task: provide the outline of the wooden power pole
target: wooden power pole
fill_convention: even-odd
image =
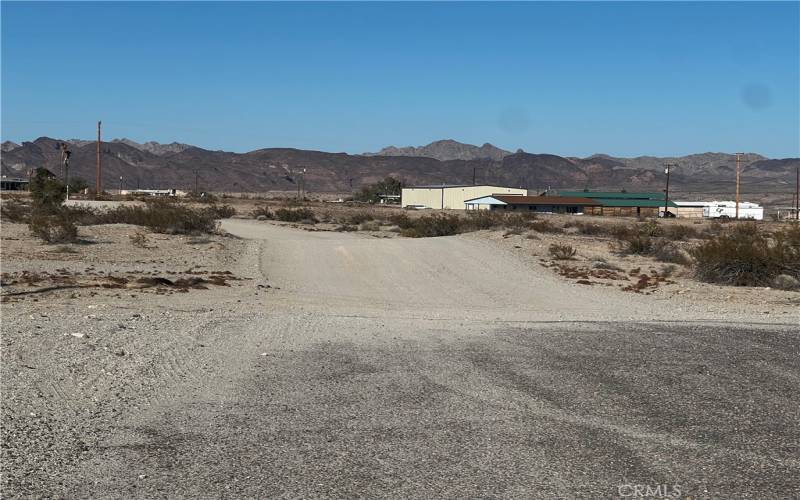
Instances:
[[[740,157],[745,153],[736,153],[736,193],[735,204],[736,202],[735,211],[735,218],[739,219],[740,192]]]
[[[97,121],[97,134],[96,157],[96,187],[95,198],[98,200],[102,192],[101,167],[101,121]]]
[[[795,210],[796,220],[800,222],[800,165],[796,169],[796,180],[795,203]]]
[[[669,213],[669,187],[670,175],[672,168],[679,166],[675,163],[664,163],[666,178],[665,197],[665,201],[664,218],[667,218]]]

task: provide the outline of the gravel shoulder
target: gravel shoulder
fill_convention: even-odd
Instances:
[[[643,295],[571,283],[543,266],[514,242],[478,234],[432,239],[376,238],[362,234],[299,231],[269,223],[231,219],[222,227],[237,238],[210,237],[211,243],[192,244],[170,236],[149,252],[127,256],[126,227],[98,228],[91,238],[106,242],[80,248],[79,258],[36,254],[32,267],[84,269],[87,261],[103,272],[119,270],[178,271],[189,262],[238,277],[231,285],[181,293],[103,290],[72,296],[62,292],[3,304],[3,493],[5,497],[128,498],[354,497],[472,497],[602,498],[619,496],[620,484],[679,485],[686,497],[792,497],[798,490],[800,346],[797,310],[764,315],[762,310],[704,304],[682,296]],[[3,227],[3,270],[25,270],[23,237]]]

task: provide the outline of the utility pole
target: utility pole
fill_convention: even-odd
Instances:
[[[61,144],[62,154],[62,166],[66,191],[66,199],[69,200],[69,188],[70,190],[69,181],[69,164],[71,153],[67,148],[66,142]]]
[[[472,184],[474,187],[476,184],[476,166],[473,166]]]
[[[118,193],[121,197],[122,193],[123,185],[123,176],[120,176],[119,179],[120,183],[119,184],[119,193]]]
[[[305,199],[306,195],[305,177],[306,175],[306,168],[303,168],[302,171],[302,198]]]
[[[95,199],[99,199],[102,192],[101,167],[101,121],[98,121],[97,126],[97,134],[96,157],[96,186]]]
[[[195,177],[195,182],[194,193],[195,197],[199,196],[198,185],[199,175],[198,170],[195,169],[194,171]]]
[[[795,203],[795,210],[796,220],[800,222],[800,165],[796,169],[796,180]]]
[[[665,203],[664,218],[668,218],[669,198],[669,189],[670,173],[671,169],[679,166],[675,163],[664,163],[666,178],[665,199]]]
[[[735,204],[736,202],[735,213],[735,217],[738,221],[739,217],[740,191],[740,157],[745,153],[736,153],[736,197]]]

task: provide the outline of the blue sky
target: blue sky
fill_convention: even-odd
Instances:
[[[444,137],[477,144],[489,142],[508,149],[581,156],[599,152],[622,156],[677,155],[706,151],[757,152],[772,157],[800,157],[800,3],[77,3],[2,3],[2,139],[31,140],[38,136],[92,138],[98,118],[104,121],[104,136],[196,144],[202,147],[242,152],[263,147],[290,147],[358,153],[392,145],[421,145]]]

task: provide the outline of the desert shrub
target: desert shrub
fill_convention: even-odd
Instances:
[[[459,233],[462,226],[461,220],[458,216],[450,214],[435,214],[424,216],[410,220],[411,226],[404,228],[399,224],[402,230],[401,235],[409,237],[435,237],[453,235]]]
[[[261,205],[254,208],[250,214],[253,218],[257,218],[272,219],[274,216],[272,212],[270,211],[269,207],[265,205]]]
[[[77,241],[77,227],[66,213],[47,214],[45,213],[34,213],[29,220],[29,229],[33,235],[48,243],[71,243]]]
[[[365,222],[374,220],[376,218],[372,214],[366,211],[360,211],[349,215],[346,220],[347,223],[353,225],[357,225],[361,224]]]
[[[338,232],[351,232],[358,231],[358,227],[352,225],[344,224],[336,227],[334,230]]]
[[[651,253],[655,259],[661,262],[676,264],[687,265],[691,263],[690,255],[684,251],[671,241],[664,238],[655,238],[652,243]]]
[[[646,255],[652,253],[654,246],[654,239],[649,236],[640,234],[631,234],[617,241],[615,246],[618,252],[623,254]]]
[[[608,229],[607,227],[596,223],[579,221],[569,221],[563,225],[565,228],[574,226],[579,234],[594,236],[604,236],[608,234]]]
[[[118,223],[144,226],[157,233],[178,234],[214,233],[217,228],[217,210],[209,208],[196,209],[173,203],[164,202],[148,203],[145,207],[137,206],[121,206],[102,214],[99,218],[99,223],[105,223],[109,224]]]
[[[146,234],[140,231],[138,231],[133,234],[129,235],[129,237],[131,244],[137,247],[142,248],[148,248],[147,242],[148,242]]]
[[[43,168],[38,168],[30,181],[29,188],[34,208],[38,213],[55,213],[66,198],[66,189],[65,185],[53,177],[49,171]]]
[[[771,237],[754,223],[736,224],[722,234],[705,241],[691,251],[695,261],[695,274],[701,281],[740,286],[770,286],[779,275],[786,275],[795,279],[800,278],[800,228],[796,227],[777,232]]]
[[[673,224],[665,226],[662,234],[667,238],[673,240],[682,240],[700,238],[700,231],[693,227],[681,224]]]
[[[79,205],[74,206],[62,206],[60,211],[66,213],[75,224],[83,226],[88,225],[103,224],[103,214],[99,211],[93,208]]]
[[[372,220],[362,222],[359,226],[358,226],[360,230],[365,231],[380,231],[381,225],[378,221]]]
[[[0,216],[4,222],[19,223],[28,223],[31,212],[31,205],[20,200],[12,198],[8,198],[3,200],[0,206]]]
[[[725,228],[721,222],[717,221],[713,221],[712,223],[705,227],[701,233],[701,238],[712,238],[716,237],[720,235],[724,232]]]
[[[219,219],[232,217],[236,214],[236,210],[232,206],[225,204],[223,205],[211,204],[208,208],[204,209],[213,213],[214,217]]]
[[[563,228],[554,224],[547,220],[535,220],[529,224],[531,229],[537,232],[544,233],[563,233]]]
[[[401,229],[409,229],[414,226],[412,220],[408,215],[400,213],[402,214],[397,214],[389,216],[389,221],[393,224],[397,226]]]
[[[662,227],[657,221],[651,220],[640,222],[636,230],[639,234],[650,237],[654,237],[661,236],[664,232]]]
[[[791,276],[786,274],[783,274],[776,276],[772,282],[772,286],[777,289],[786,290],[800,290],[800,279]]]
[[[568,260],[573,258],[576,254],[576,249],[569,245],[563,244],[551,244],[548,250],[551,257],[557,260]]]
[[[275,211],[275,219],[286,222],[296,222],[307,221],[316,222],[317,220],[314,215],[313,211],[307,208],[288,209],[284,208],[280,208]]]

